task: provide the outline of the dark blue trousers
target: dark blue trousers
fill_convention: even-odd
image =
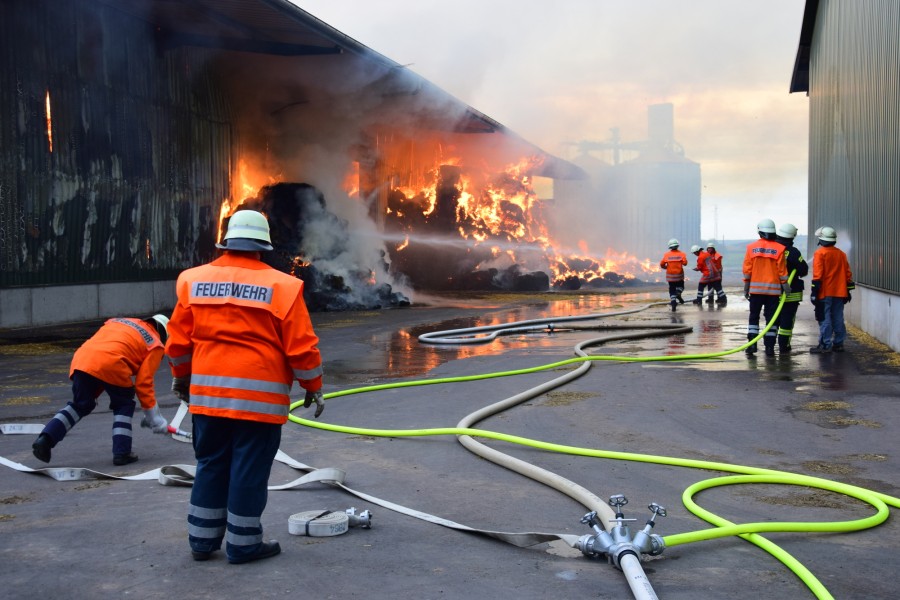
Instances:
[[[46,424],[42,432],[50,438],[54,447],[59,443],[71,428],[96,408],[96,400],[102,392],[106,391],[110,398],[110,408],[113,413],[112,438],[112,449],[114,455],[131,453],[132,447],[132,420],[136,405],[134,399],[136,390],[132,387],[124,387],[112,385],[84,372],[75,370],[72,377],[73,399]]]
[[[254,554],[263,542],[261,517],[267,502],[267,487],[273,461],[280,444],[281,425],[193,414],[193,444],[197,465],[188,513],[188,528],[190,548],[194,551],[209,552],[220,548],[224,538],[226,545],[226,555],[232,559]]]

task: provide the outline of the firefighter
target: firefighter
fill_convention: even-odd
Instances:
[[[701,273],[701,277],[698,286],[697,296],[691,301],[695,305],[701,305],[704,295],[704,290],[707,286],[709,282],[708,276],[709,276],[707,263],[708,255],[700,246],[695,244],[691,248],[691,253],[697,257],[697,262],[693,270]],[[710,290],[712,289],[710,285]]]
[[[208,560],[224,543],[228,563],[245,563],[274,556],[282,551],[277,541],[264,541],[261,517],[267,503],[267,487],[272,464],[280,443],[282,425],[287,421],[290,402],[289,394],[295,379],[305,391],[304,407],[316,404],[316,418],[325,408],[321,391],[323,370],[318,343],[303,296],[304,282],[262,263],[260,253],[273,250],[267,218],[257,211],[241,210],[231,215],[222,244],[216,245],[225,252],[213,262],[181,272],[176,284],[177,302],[169,326],[167,352],[173,376],[172,389],[176,396],[188,403],[193,422],[193,445],[198,465],[188,508],[188,539],[194,560]]]
[[[790,287],[787,282],[788,276],[784,252],[785,247],[775,241],[776,230],[774,222],[770,219],[762,219],[757,226],[759,240],[747,246],[743,263],[744,296],[750,302],[750,312],[748,324],[748,340],[752,340],[759,335],[760,312],[762,312],[767,324],[770,323],[778,305],[780,294],[790,294]],[[765,356],[774,356],[777,332],[776,325],[774,323],[764,335]],[[746,354],[751,357],[758,350],[755,343],[746,348]]]
[[[722,287],[723,270],[722,265],[723,256],[717,252],[714,241],[709,241],[706,248],[709,264],[709,280],[708,285],[710,292],[707,303],[712,304],[714,293],[716,305],[724,306],[727,302],[727,296]]]
[[[686,254],[679,250],[679,241],[673,237],[668,243],[669,250],[664,255],[660,262],[660,267],[666,270],[666,278],[668,285],[671,310],[676,311],[677,304],[684,304],[682,293],[684,289],[684,272],[683,268],[688,262]]]
[[[852,300],[851,291],[855,289],[852,273],[845,253],[835,246],[837,236],[834,228],[826,226],[817,231],[818,247],[813,256],[813,275],[810,300],[816,307],[820,334],[817,346],[810,348],[811,353],[818,354],[832,352],[843,352],[846,333],[844,318],[844,305]]]
[[[104,390],[108,394],[113,415],[112,436],[113,465],[121,466],[138,461],[138,456],[132,452],[132,420],[136,405],[134,399],[136,394],[144,414],[141,425],[161,434],[167,433],[168,422],[161,416],[155,397],[154,376],[162,360],[167,333],[168,318],[160,314],[141,319],[121,317],[107,320],[93,336],[83,343],[75,353],[70,365],[69,377],[72,382],[73,399],[48,422],[32,445],[33,454],[40,461],[50,463],[51,451],[80,420],[92,412],[97,406],[96,400]]]
[[[792,333],[797,311],[803,296],[804,284],[802,278],[808,274],[809,269],[799,249],[794,246],[793,242],[797,232],[797,228],[793,224],[787,223],[777,227],[775,241],[785,246],[786,267],[789,274],[796,271],[793,279],[790,284],[790,292],[785,299],[777,324],[777,336],[779,353],[785,355],[790,354]]]

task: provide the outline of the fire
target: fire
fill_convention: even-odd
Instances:
[[[52,153],[53,151],[52,124],[51,106],[50,93],[48,89],[45,96],[45,105],[46,127],[49,148],[49,152]]]
[[[532,174],[542,166],[542,159],[533,155],[506,165],[495,174],[467,167],[461,159],[439,157],[439,163],[423,169],[424,178],[416,178],[411,171],[413,159],[404,155],[395,162],[395,173],[384,214],[389,226],[404,233],[403,241],[395,246],[395,251],[405,250],[410,244],[410,234],[447,233],[455,231],[460,240],[484,251],[487,258],[474,267],[483,269],[489,261],[492,265],[521,265],[530,270],[540,270],[548,273],[554,285],[561,285],[576,278],[586,282],[596,279],[619,283],[626,279],[634,279],[637,274],[656,276],[656,270],[650,260],[640,260],[633,256],[608,249],[602,258],[593,257],[583,240],[577,243],[577,251],[566,250],[551,238],[542,215],[546,204],[537,197],[532,184]],[[609,281],[614,274],[618,281]]]

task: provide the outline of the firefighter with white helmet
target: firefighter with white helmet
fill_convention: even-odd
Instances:
[[[787,282],[788,274],[783,246],[775,241],[776,231],[775,222],[767,218],[759,221],[757,227],[759,239],[747,246],[743,263],[744,293],[750,304],[750,313],[748,323],[748,340],[752,340],[758,336],[760,331],[760,313],[764,316],[767,325],[771,322],[778,305],[780,294],[790,295],[790,287]],[[764,335],[765,356],[774,356],[777,333],[776,325],[774,323]],[[757,350],[756,343],[746,348],[747,356],[753,356]]]
[[[671,238],[668,243],[669,250],[664,255],[659,263],[661,268],[666,270],[666,280],[668,285],[671,310],[676,311],[677,304],[684,304],[682,293],[684,289],[684,272],[683,267],[689,264],[685,253],[679,250],[680,242],[675,238]]]
[[[132,422],[136,404],[134,399],[136,395],[144,414],[141,425],[161,435],[168,432],[168,422],[161,415],[155,396],[154,376],[163,358],[169,319],[161,313],[143,318],[120,317],[108,319],[93,336],[83,343],[75,353],[70,365],[69,376],[72,382],[73,399],[48,422],[32,445],[33,454],[40,461],[50,463],[51,451],[80,420],[92,412],[97,406],[96,399],[105,391],[110,399],[110,408],[113,414],[112,439],[113,464],[118,466],[130,464],[138,460],[138,456],[132,452]]]
[[[198,465],[188,507],[188,540],[194,560],[205,561],[224,544],[229,563],[245,563],[278,555],[282,551],[277,541],[263,541],[261,517],[265,507],[269,475],[281,438],[281,427],[288,419],[291,387],[296,380],[306,391],[304,408],[316,404],[315,418],[323,411],[322,364],[316,336],[303,297],[304,282],[263,263],[260,252],[273,250],[267,218],[257,211],[240,210],[231,216],[223,242],[217,245],[225,253],[211,263],[183,271],[176,282],[177,303],[169,324],[170,336],[166,348],[173,376],[172,392],[188,404],[193,418],[193,444]]]
[[[803,296],[804,284],[802,278],[808,275],[809,268],[799,249],[794,246],[794,240],[798,231],[794,224],[786,223],[779,226],[776,231],[776,241],[785,247],[785,257],[788,273],[796,272],[790,284],[790,292],[786,297],[779,315],[777,325],[777,337],[779,353],[783,355],[790,354],[793,327],[796,319],[796,314]]]
[[[817,230],[818,247],[813,256],[813,275],[810,298],[815,307],[819,324],[819,338],[817,346],[810,348],[810,353],[843,352],[846,338],[846,329],[844,321],[844,304],[852,300],[851,290],[855,289],[852,274],[846,254],[835,246],[837,235],[834,227],[824,226]]]
[[[706,284],[709,290],[709,296],[706,302],[709,304],[715,303],[721,306],[727,305],[727,296],[722,287],[723,268],[722,263],[723,258],[721,254],[717,252],[715,242],[711,240],[707,244],[705,249],[708,276]],[[695,304],[700,304],[698,303],[695,298]]]

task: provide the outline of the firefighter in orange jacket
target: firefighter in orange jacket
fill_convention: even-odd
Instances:
[[[168,423],[161,415],[155,398],[154,377],[163,357],[168,318],[159,314],[144,319],[130,318],[113,318],[106,321],[103,326],[76,351],[71,362],[69,376],[72,381],[73,399],[48,422],[32,446],[34,457],[49,464],[52,450],[79,421],[95,409],[97,399],[104,390],[108,393],[113,414],[112,441],[113,463],[119,466],[138,461],[138,456],[132,452],[132,419],[136,405],[134,400],[136,393],[144,413],[141,425],[152,429],[154,433],[167,434]]]
[[[707,284],[710,290],[710,296],[707,302],[711,304],[713,301],[713,294],[715,294],[715,303],[723,307],[727,302],[727,296],[722,287],[723,270],[722,266],[723,256],[717,252],[714,241],[709,241],[706,247],[708,272],[709,271]]]
[[[826,226],[817,230],[818,247],[813,256],[813,279],[810,299],[822,317],[819,321],[820,334],[817,346],[810,348],[811,353],[817,354],[843,351],[846,338],[846,329],[844,321],[844,305],[852,299],[851,290],[855,289],[852,273],[845,253],[835,246],[837,236],[834,228]]]
[[[661,268],[666,270],[666,279],[669,291],[671,310],[676,311],[677,304],[684,304],[682,293],[684,289],[684,268],[688,263],[687,257],[685,253],[679,250],[679,241],[673,237],[668,243],[669,250],[664,255],[659,263]]]
[[[767,324],[771,322],[778,305],[781,293],[790,294],[785,255],[785,247],[775,241],[776,231],[774,222],[770,219],[763,219],[758,223],[757,228],[760,239],[747,246],[743,264],[744,295],[750,302],[750,312],[748,330],[748,341],[756,338],[760,331],[760,313],[762,312]],[[774,356],[777,337],[777,324],[773,323],[764,337],[765,356]],[[755,355],[757,348],[755,343],[746,348],[747,355]]]
[[[211,263],[181,272],[177,282],[177,303],[169,325],[170,337],[166,348],[173,374],[172,391],[190,405],[193,422],[193,443],[197,464],[188,512],[188,539],[194,560],[207,560],[224,543],[229,563],[244,563],[277,555],[281,551],[277,541],[263,541],[261,518],[267,499],[267,486],[272,464],[280,443],[282,426],[288,419],[292,383],[295,379],[306,391],[304,407],[316,403],[316,418],[324,408],[321,390],[323,373],[318,343],[303,296],[303,282],[260,261],[260,252],[272,250],[268,220],[259,212],[242,209],[231,216],[222,244],[216,244],[226,252]]]

